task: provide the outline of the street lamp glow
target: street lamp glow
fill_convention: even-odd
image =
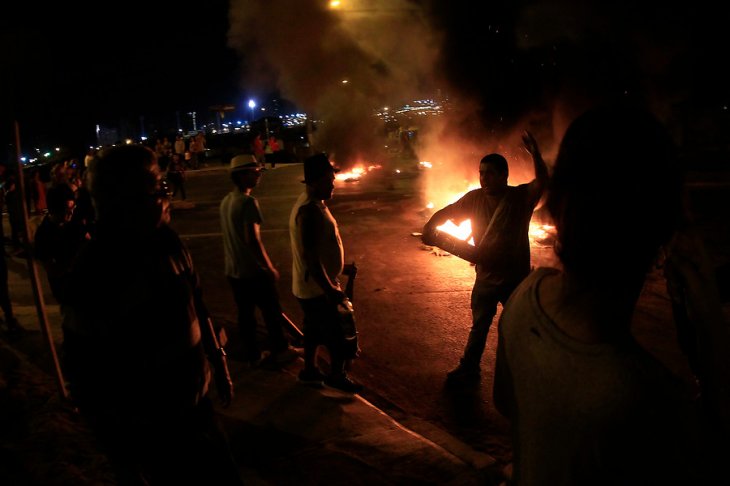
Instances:
[[[254,120],[254,110],[256,106],[256,103],[252,99],[248,101],[248,107],[250,108],[251,112],[251,122],[255,121]]]

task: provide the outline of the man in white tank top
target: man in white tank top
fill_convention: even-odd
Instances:
[[[344,262],[344,250],[336,221],[325,204],[332,196],[334,189],[335,169],[325,154],[315,154],[304,161],[305,190],[296,201],[290,215],[289,225],[293,260],[293,274],[292,291],[299,301],[304,312],[304,367],[299,376],[299,381],[309,384],[323,385],[350,393],[357,393],[363,388],[348,377],[345,368],[347,357],[344,351],[344,336],[339,320],[338,307],[346,298],[338,279],[343,270]],[[316,365],[316,350],[319,345],[327,346],[330,356],[330,374],[325,377]]]

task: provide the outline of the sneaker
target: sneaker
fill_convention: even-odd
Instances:
[[[353,394],[360,393],[363,389],[362,385],[351,380],[346,373],[335,375],[331,375],[325,378],[324,383],[325,387],[339,390],[344,392]]]
[[[319,369],[308,370],[302,369],[298,375],[297,380],[300,383],[307,385],[321,387],[325,379],[325,375],[321,373]]]
[[[474,368],[461,364],[447,373],[447,383],[457,385],[477,384],[481,379],[481,374],[479,368]]]

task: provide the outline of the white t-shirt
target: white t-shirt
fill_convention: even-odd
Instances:
[[[234,190],[225,196],[219,207],[221,228],[223,237],[224,255],[224,272],[227,277],[240,278],[250,278],[259,275],[264,266],[256,257],[250,246],[254,235],[249,232],[250,225],[254,223],[261,224],[263,220],[257,200],[252,196],[245,194],[238,190]]]

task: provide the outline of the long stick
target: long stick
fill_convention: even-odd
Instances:
[[[18,122],[16,120],[15,125],[15,132],[18,173],[17,177],[22,203],[24,222],[24,237],[26,258],[38,317],[42,333],[48,344],[56,374],[58,388],[61,395],[64,399],[68,398],[68,394],[65,386],[65,382],[59,362],[45,308],[45,304],[43,294],[38,276],[38,271],[36,263],[32,256],[32,249],[30,243],[30,231],[27,202],[25,194],[25,185],[23,169],[21,163],[21,157],[20,134]]]
[[[282,312],[283,317],[287,328],[292,336],[296,341],[303,339],[303,333],[297,325],[290,319],[286,313]]]

